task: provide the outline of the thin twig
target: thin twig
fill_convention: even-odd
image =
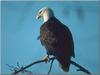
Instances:
[[[19,68],[21,68],[19,64],[19,62],[17,62],[18,69]]]
[[[48,75],[51,71],[52,67],[54,60],[55,59],[52,59],[49,71],[48,70]]]
[[[18,69],[18,68],[13,66],[13,65],[10,66],[9,64],[5,64],[10,68],[9,70],[13,71],[17,71]]]

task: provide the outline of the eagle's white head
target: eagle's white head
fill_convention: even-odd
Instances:
[[[38,15],[37,14],[36,19],[38,19],[42,17],[43,17],[44,21],[45,22],[49,20],[50,18],[54,16],[54,14],[51,8],[45,7],[43,7],[43,8],[39,10]]]

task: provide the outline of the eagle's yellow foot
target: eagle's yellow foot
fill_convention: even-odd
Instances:
[[[46,63],[50,61],[49,55],[47,55],[44,57],[45,63]]]

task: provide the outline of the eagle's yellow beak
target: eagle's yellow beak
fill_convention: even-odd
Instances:
[[[39,13],[36,17],[36,19],[40,19],[41,17],[41,15]]]

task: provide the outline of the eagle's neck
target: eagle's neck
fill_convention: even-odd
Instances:
[[[45,12],[43,15],[44,22],[47,22],[50,18],[54,16],[55,15],[51,12]]]

